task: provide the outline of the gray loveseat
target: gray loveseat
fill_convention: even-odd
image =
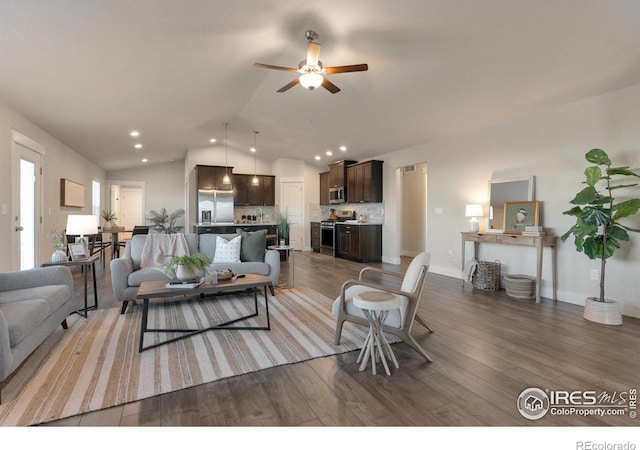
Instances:
[[[52,266],[22,271],[0,273],[0,385],[59,325],[67,329],[66,317],[79,308],[75,303],[72,273],[68,267],[60,266]]]
[[[125,312],[129,301],[135,301],[140,284],[144,281],[168,281],[172,279],[162,271],[155,268],[140,268],[143,249],[147,235],[133,235],[131,239],[126,245],[124,255],[111,261],[110,265],[112,286],[115,299],[122,302],[121,314]],[[265,276],[272,281],[271,291],[273,295],[273,287],[278,284],[280,272],[280,253],[276,250],[266,250],[264,257],[264,262],[258,261],[244,261],[241,254],[241,263],[217,263],[210,266],[220,271],[228,269],[238,274],[249,273],[257,273]],[[238,236],[237,234],[185,234],[190,254],[201,252],[211,260],[214,259],[216,248],[216,237],[220,236],[228,240]]]

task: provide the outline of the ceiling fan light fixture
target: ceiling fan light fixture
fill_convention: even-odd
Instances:
[[[320,73],[306,73],[299,76],[300,84],[308,90],[312,90],[321,86],[324,79]]]
[[[222,180],[223,184],[227,185],[231,185],[231,180],[229,175],[228,174],[228,127],[229,123],[228,122],[224,124],[225,128],[225,175],[224,175]]]

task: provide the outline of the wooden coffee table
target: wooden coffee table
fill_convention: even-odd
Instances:
[[[154,281],[142,282],[138,290],[137,299],[143,301],[139,348],[139,352],[211,330],[225,329],[240,330],[270,330],[270,325],[267,289],[273,284],[267,277],[257,274],[247,274],[242,277],[212,284],[205,284],[192,288],[166,288],[167,281]],[[216,294],[228,293],[248,290],[253,291],[254,303],[254,313],[200,329],[148,328],[147,322],[148,318],[149,302],[150,298],[164,298],[194,296],[198,295],[202,298],[207,298],[215,299]],[[258,289],[263,289],[264,293],[266,316],[266,326],[234,326],[233,324],[259,315],[258,306]],[[185,334],[144,347],[144,334],[150,332],[180,332]]]

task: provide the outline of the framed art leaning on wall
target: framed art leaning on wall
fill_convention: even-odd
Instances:
[[[526,226],[538,226],[539,218],[539,201],[515,201],[513,202],[505,202],[504,209],[503,232],[509,234],[520,234],[524,231]]]

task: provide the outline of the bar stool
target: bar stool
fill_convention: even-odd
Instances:
[[[385,355],[392,360],[396,368],[399,368],[396,358],[383,332],[383,325],[389,312],[400,307],[400,297],[394,293],[379,291],[367,291],[358,293],[353,296],[353,305],[362,309],[364,314],[368,321],[370,326],[369,332],[356,362],[361,364],[359,370],[362,371],[366,368],[367,363],[371,358],[372,372],[376,376],[376,360],[381,359],[387,375],[391,375]]]

